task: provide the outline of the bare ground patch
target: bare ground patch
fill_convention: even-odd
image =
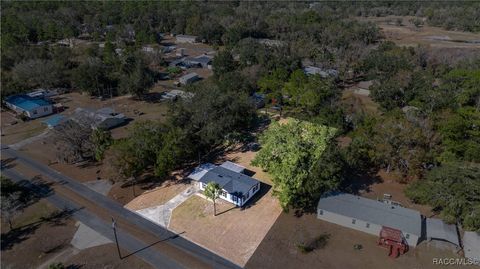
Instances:
[[[60,252],[69,247],[69,243],[76,229],[74,220],[68,218],[60,219],[52,218],[58,210],[45,200],[41,200],[26,208],[23,212],[13,220],[14,230],[8,231],[8,225],[2,225],[2,266],[13,269],[36,268],[43,263],[56,255]]]
[[[397,269],[412,268],[439,268],[431,262],[433,258],[461,258],[450,250],[442,250],[432,247],[424,242],[415,248],[411,249],[405,254],[396,259],[389,258],[386,249],[377,246],[377,237],[316,219],[316,215],[304,215],[298,218],[292,213],[282,213],[244,268],[326,268],[337,269],[352,268],[378,269],[385,268]],[[297,244],[311,240],[322,234],[328,234],[329,238],[325,247],[305,254],[298,249]],[[361,244],[363,248],[359,250],[354,249],[354,244]],[[455,268],[446,266],[443,268]]]
[[[427,45],[434,48],[476,49],[480,49],[480,34],[476,33],[457,31],[451,31],[436,27],[426,25],[417,28],[409,21],[416,17],[409,16],[388,16],[386,17],[377,17],[357,18],[358,20],[365,21],[373,21],[379,26],[384,34],[386,39],[394,42],[399,45],[408,46]],[[401,26],[396,22],[399,18],[401,21]]]

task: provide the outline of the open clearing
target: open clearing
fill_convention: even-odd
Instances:
[[[461,258],[450,250],[441,250],[430,246],[423,241],[418,247],[411,249],[405,254],[396,259],[388,258],[387,250],[376,245],[377,238],[371,235],[323,221],[316,219],[315,215],[310,214],[297,217],[292,214],[282,213],[244,268],[329,268],[334,269],[355,268],[378,269],[386,268],[395,269],[408,269],[439,268],[438,265],[432,265],[432,258]],[[318,249],[306,254],[301,253],[295,245],[299,243],[304,243],[324,233],[331,234],[325,249]],[[362,244],[363,250],[357,250],[353,248],[354,244]],[[454,268],[446,265],[441,268]]]
[[[357,17],[358,20],[363,21],[371,21],[377,23],[384,34],[386,39],[394,42],[399,45],[406,46],[428,45],[433,48],[446,48],[469,49],[480,49],[480,34],[476,33],[457,31],[450,31],[442,29],[442,28],[425,25],[417,29],[409,20],[416,17],[409,16],[402,17],[398,16],[388,16],[386,17]],[[403,24],[399,25],[396,24],[397,19],[401,19]]]

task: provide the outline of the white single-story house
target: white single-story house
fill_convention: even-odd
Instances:
[[[18,95],[14,95],[6,98],[5,102],[6,106],[18,113],[23,114],[29,118],[33,119],[52,114],[53,112],[53,107],[51,102],[42,97],[33,97],[23,94]]]
[[[241,207],[245,205],[260,189],[260,182],[244,174],[245,168],[234,163],[230,162],[226,162],[219,166],[214,165],[209,163],[203,164],[196,168],[188,177],[198,182],[200,190],[205,190],[208,183],[215,182],[219,184],[222,189],[219,196],[222,199]]]
[[[198,38],[197,36],[189,35],[177,35],[176,38],[176,42],[179,43],[193,43],[197,42]]]
[[[431,218],[426,218],[426,234],[427,240],[431,241],[434,240],[446,242],[453,244],[456,248],[460,247],[460,244],[456,226],[447,224],[442,221],[443,220]]]
[[[198,74],[193,72],[194,73],[189,73],[179,78],[179,80],[180,84],[185,85],[187,85],[197,81],[201,79],[200,78]]]
[[[119,125],[123,124],[126,120],[125,114],[117,113],[111,108],[107,107],[101,109],[95,110],[87,108],[77,108],[74,113],[70,118],[74,121],[80,124],[90,125],[92,128],[111,129]]]
[[[416,247],[422,237],[422,215],[417,211],[398,206],[390,205],[382,202],[361,197],[345,193],[336,192],[332,192],[319,199],[317,210],[317,218],[326,221],[374,235],[378,236],[383,227],[387,227],[401,231],[405,241],[409,246]]]
[[[471,231],[467,231],[464,233],[463,240],[464,252],[465,258],[471,259],[472,263],[479,265],[480,265],[480,233]]]

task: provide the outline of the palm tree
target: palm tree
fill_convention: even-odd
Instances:
[[[213,182],[209,182],[206,187],[204,191],[205,196],[213,201],[214,207],[214,216],[216,216],[216,200],[219,196],[221,189],[220,185],[217,183]]]

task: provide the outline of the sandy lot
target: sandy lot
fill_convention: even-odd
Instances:
[[[157,187],[151,190],[145,192],[141,195],[135,198],[124,206],[129,209],[134,211],[163,204],[170,200],[178,194],[185,190],[190,186],[188,181],[174,180],[167,180]]]
[[[149,265],[134,255],[119,261],[114,244],[108,244],[79,251],[73,248],[70,243],[76,230],[75,220],[71,218],[62,218],[55,221],[47,221],[42,219],[42,217],[48,217],[59,210],[43,199],[26,208],[20,215],[14,219],[14,227],[18,230],[13,233],[8,231],[8,225],[2,225],[2,267],[14,269],[37,268],[46,268],[49,264],[62,261],[65,266],[72,266],[72,268],[89,268],[93,269],[100,268],[151,268]]]
[[[46,126],[41,123],[46,118],[41,118],[24,122],[16,118],[10,111],[6,111],[2,109],[0,114],[1,118],[1,144],[11,144],[16,143],[25,139],[32,137],[41,133],[46,129]]]
[[[122,269],[148,269],[152,268],[151,266],[139,258],[134,255],[124,258],[120,260],[117,255],[117,250],[115,244],[109,244],[86,249],[81,251],[77,254],[73,256],[68,258],[64,264],[68,266],[78,266],[72,268],[93,269],[101,268]]]
[[[242,266],[244,266],[282,211],[277,198],[272,196],[271,180],[268,175],[259,168],[251,166],[250,163],[256,152],[246,151],[248,152],[236,152],[225,155],[221,161],[228,160],[232,161],[244,166],[249,170],[255,172],[253,177],[263,182],[260,191],[250,200],[245,209],[237,208],[233,205],[218,198],[217,216],[213,216],[213,203],[210,201],[198,196],[194,196],[190,198],[173,211],[171,222],[169,227],[176,232],[184,232],[184,236],[197,243]]]
[[[21,269],[28,268],[35,268],[53,257],[59,252],[68,247],[70,241],[75,231],[74,220],[67,218],[60,219],[58,223],[42,220],[42,217],[47,217],[57,212],[56,208],[45,200],[41,200],[28,207],[19,215],[13,220],[15,231],[8,231],[8,224],[2,225],[2,248],[1,252],[2,260],[2,265],[12,269],[17,268]]]
[[[298,218],[291,214],[282,213],[244,268],[328,268],[335,269],[354,268],[379,269],[383,268],[400,269],[440,268],[431,262],[433,258],[460,257],[450,250],[441,250],[430,246],[424,242],[397,259],[388,258],[387,250],[376,245],[377,237],[316,219],[315,215],[304,215]],[[297,249],[296,244],[308,241],[324,232],[331,235],[325,248],[315,250],[311,253],[303,254]],[[363,250],[357,250],[353,248],[353,244],[362,244]],[[454,268],[445,266],[441,268]]]
[[[424,26],[417,29],[409,20],[415,17],[407,16],[403,17],[395,16],[388,16],[386,17],[379,17],[357,18],[362,21],[372,21],[377,23],[384,33],[386,39],[394,42],[399,45],[409,46],[428,45],[434,48],[451,48],[474,49],[480,49],[480,34],[467,32],[455,31],[449,31],[438,27]],[[395,23],[398,18],[402,18],[402,25],[400,26]]]

